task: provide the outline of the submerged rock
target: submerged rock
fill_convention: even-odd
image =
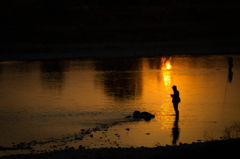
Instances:
[[[133,114],[133,118],[139,118],[137,119],[141,118],[145,120],[150,120],[156,116],[150,113],[146,112],[135,111]]]

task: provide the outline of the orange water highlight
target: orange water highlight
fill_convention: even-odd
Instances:
[[[169,87],[171,84],[171,80],[172,82],[171,78],[171,74],[170,69],[171,71],[172,67],[171,63],[172,57],[166,58],[168,57],[162,57],[161,60],[161,69],[163,72],[162,71],[163,75],[163,78],[165,87]]]

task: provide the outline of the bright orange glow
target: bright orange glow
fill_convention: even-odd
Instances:
[[[171,60],[172,60],[171,56],[170,58],[162,57],[161,60],[161,69],[163,70],[163,74],[164,84],[167,88],[168,87],[171,85],[171,72],[168,70],[172,69]]]
[[[165,65],[166,65],[166,69],[168,70],[172,68],[170,61],[167,61]]]
[[[163,74],[164,83],[166,87],[170,86],[171,84],[171,73],[168,71],[164,71]]]
[[[155,61],[151,63],[152,62],[148,60],[150,59],[144,58],[142,61],[142,68],[143,72],[142,74],[143,80],[142,78],[143,86],[143,94],[142,98],[143,100],[146,104],[142,107],[148,111],[149,111],[155,114],[155,119],[159,124],[157,128],[157,129],[166,130],[171,130],[172,126],[172,124],[174,121],[174,116],[172,116],[172,113],[174,113],[172,105],[170,96],[168,95],[172,93],[171,85],[172,83],[172,76],[171,72],[172,66],[171,58],[160,57]]]
[[[167,57],[162,57],[161,60],[161,69],[164,70],[168,70],[172,69],[172,63],[171,65],[172,57],[166,58]]]

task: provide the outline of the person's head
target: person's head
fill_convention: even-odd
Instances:
[[[177,87],[178,86],[174,85],[173,84],[172,89],[177,89]]]

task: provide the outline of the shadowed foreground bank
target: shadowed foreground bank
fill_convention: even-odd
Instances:
[[[1,157],[4,159],[28,159],[32,158],[37,159],[42,158],[46,159],[57,158],[63,159],[67,158],[69,159],[78,158],[91,159],[95,158],[106,159],[114,158],[115,159],[120,159],[124,158],[126,159],[130,158],[147,159],[162,158],[160,159],[183,158],[193,158],[197,159],[208,158],[219,158],[217,157],[225,158],[223,157],[231,158],[235,157],[239,154],[240,146],[239,148],[240,139],[230,139],[232,140],[227,140],[211,141],[203,143],[183,144],[179,146],[167,146],[165,147],[161,146],[154,148],[147,148],[143,147],[139,148],[113,148],[91,149],[67,150],[58,151],[40,154],[20,155],[16,155]]]

